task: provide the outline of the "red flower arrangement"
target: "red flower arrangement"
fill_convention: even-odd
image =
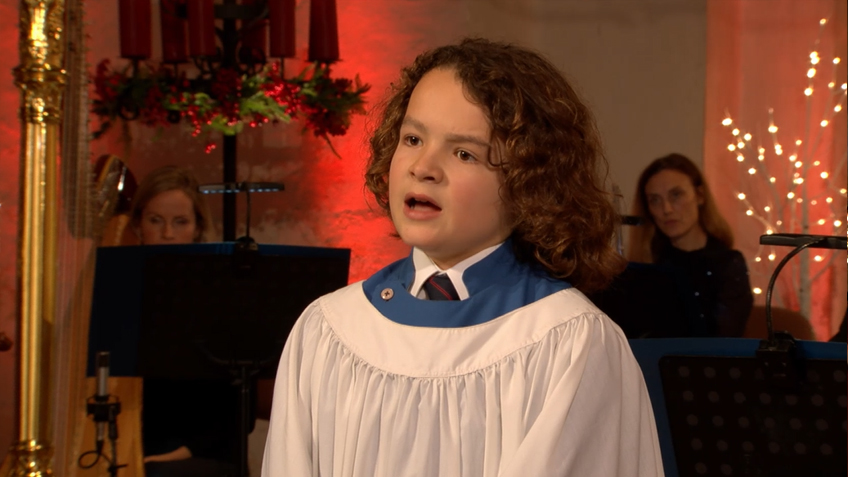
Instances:
[[[197,136],[204,132],[218,131],[226,135],[235,135],[242,131],[246,124],[251,127],[270,122],[287,122],[296,117],[303,118],[316,137],[322,137],[329,142],[329,136],[343,136],[349,128],[352,114],[364,114],[364,94],[370,89],[370,85],[361,83],[358,76],[353,80],[345,78],[332,78],[329,65],[318,63],[310,65],[294,78],[283,78],[280,63],[267,64],[254,75],[241,75],[237,70],[222,68],[211,78],[188,79],[184,74],[177,75],[174,70],[163,66],[155,69],[141,65],[133,74],[131,65],[121,71],[111,69],[107,58],[98,64],[94,78],[95,94],[92,112],[101,118],[100,128],[92,135],[97,138],[107,131],[118,118],[126,120],[140,120],[143,124],[154,127],[164,127],[185,120],[193,126],[193,135]],[[209,141],[206,151],[210,152],[215,146]]]

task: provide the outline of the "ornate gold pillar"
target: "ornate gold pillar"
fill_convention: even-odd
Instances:
[[[62,68],[64,56],[64,0],[20,0],[20,64],[15,70],[16,84],[21,88],[21,141],[18,262],[19,270],[18,295],[19,329],[18,410],[18,441],[12,445],[3,467],[6,475],[31,477],[52,475],[52,447],[48,440],[51,433],[50,410],[50,357],[55,309],[56,284],[58,185],[57,173],[62,99],[66,75]]]

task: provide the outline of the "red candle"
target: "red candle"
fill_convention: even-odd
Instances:
[[[187,0],[188,27],[189,37],[189,51],[191,56],[213,56],[216,54],[214,12],[214,4],[213,0]]]
[[[278,58],[289,58],[295,56],[295,0],[268,0],[270,24],[270,56]]]
[[[339,51],[337,21],[335,0],[311,0],[310,5],[309,61],[333,62],[339,59]]]
[[[265,59],[267,50],[267,29],[268,19],[262,19],[254,22],[252,18],[250,19],[242,20],[242,52],[240,56],[247,62],[253,63],[257,63],[261,62]],[[243,0],[243,6],[253,7],[257,3],[256,0]]]
[[[163,61],[169,63],[183,63],[187,61],[186,48],[186,32],[185,19],[178,17],[178,5],[184,4],[184,0],[160,0],[160,19],[163,57]]]
[[[131,59],[148,59],[151,55],[151,7],[150,0],[119,0],[119,15],[121,50],[121,57]]]

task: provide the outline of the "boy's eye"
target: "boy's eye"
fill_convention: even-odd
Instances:
[[[420,140],[421,139],[416,136],[410,135],[408,135],[404,137],[404,143],[409,146],[416,146],[420,144]]]
[[[459,150],[456,154],[459,159],[465,162],[475,161],[476,157],[472,154],[468,152],[463,150]]]

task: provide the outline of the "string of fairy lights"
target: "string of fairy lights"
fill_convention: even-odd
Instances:
[[[751,189],[759,188],[759,192],[736,192],[736,197],[744,208],[745,214],[761,224],[764,234],[783,233],[811,233],[811,226],[818,225],[818,232],[827,235],[846,234],[846,211],[837,212],[837,196],[845,198],[848,193],[844,184],[837,184],[840,174],[831,174],[816,157],[827,128],[832,124],[835,116],[843,111],[848,93],[848,84],[837,85],[837,72],[841,59],[835,56],[831,62],[831,78],[827,85],[824,111],[816,126],[812,117],[813,97],[816,92],[815,79],[824,65],[818,51],[826,20],[821,18],[818,37],[809,56],[809,65],[806,72],[807,84],[803,92],[806,98],[807,118],[804,139],[797,138],[791,151],[785,151],[778,137],[778,129],[773,108],[768,110],[768,145],[755,145],[755,134],[738,126],[728,113],[721,124],[731,129],[732,139],[726,148],[753,179],[746,182]],[[800,278],[810,284],[835,260],[837,254],[817,252],[813,257],[814,262],[824,262],[815,275]],[[775,261],[778,256],[774,247],[759,246],[754,262]],[[769,163],[781,165],[780,157],[785,157],[785,177],[779,178],[769,170]],[[839,171],[846,165],[847,151],[833,170]],[[766,161],[768,149],[773,150],[774,160]],[[755,294],[763,293],[761,287],[752,287]],[[813,188],[808,187],[813,180],[822,181]],[[810,189],[817,191],[814,196],[807,196]],[[757,181],[754,177],[763,177],[767,180]]]

